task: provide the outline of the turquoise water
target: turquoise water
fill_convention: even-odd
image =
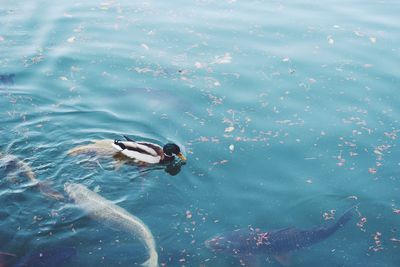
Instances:
[[[44,181],[60,192],[67,181],[83,184],[142,219],[154,234],[161,264],[168,266],[240,266],[239,261],[230,255],[214,254],[205,248],[204,241],[217,234],[251,226],[267,230],[294,226],[305,229],[328,222],[327,217],[334,209],[336,218],[350,206],[359,205],[353,220],[325,241],[292,254],[294,266],[399,266],[400,215],[398,134],[400,130],[400,100],[398,96],[400,67],[399,3],[395,1],[325,1],[313,4],[309,1],[172,1],[67,1],[55,4],[51,1],[6,1],[0,7],[0,75],[16,74],[14,78],[0,80],[1,151],[18,156],[31,166],[39,180]],[[89,218],[69,201],[64,202],[45,197],[27,181],[16,182],[3,171],[0,183],[0,251],[23,255],[57,246],[73,246],[79,254],[63,266],[135,266],[147,259],[146,251],[138,240]],[[172,141],[181,146],[189,162],[173,177],[160,168],[148,169],[126,164],[116,171],[110,162],[88,156],[70,157],[66,151],[91,140],[122,138],[122,134],[162,144]],[[280,266],[271,255],[263,255],[258,266]]]

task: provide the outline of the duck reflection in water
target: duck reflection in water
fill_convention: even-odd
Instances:
[[[14,84],[14,80],[15,74],[0,74],[0,85],[10,86]]]

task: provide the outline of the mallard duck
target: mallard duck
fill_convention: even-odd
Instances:
[[[185,157],[181,152],[179,146],[173,143],[168,143],[162,147],[156,144],[148,142],[135,141],[128,137],[124,136],[127,141],[115,140],[112,144],[114,148],[127,157],[142,162],[150,164],[156,164],[161,163],[161,164],[173,162],[176,156],[183,161],[187,161]]]

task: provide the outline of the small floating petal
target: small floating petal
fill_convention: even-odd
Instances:
[[[142,47],[147,50],[149,50],[149,49],[148,45],[144,44],[141,44],[141,48]]]
[[[69,40],[66,40],[70,43],[74,43],[76,39],[76,38],[77,37],[73,36],[67,39]]]
[[[226,128],[225,131],[227,133],[233,132],[235,129],[233,126],[230,126]]]

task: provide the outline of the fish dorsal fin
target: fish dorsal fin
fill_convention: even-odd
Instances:
[[[274,255],[274,257],[281,265],[286,266],[290,266],[291,264],[291,253],[284,253],[282,254]]]

